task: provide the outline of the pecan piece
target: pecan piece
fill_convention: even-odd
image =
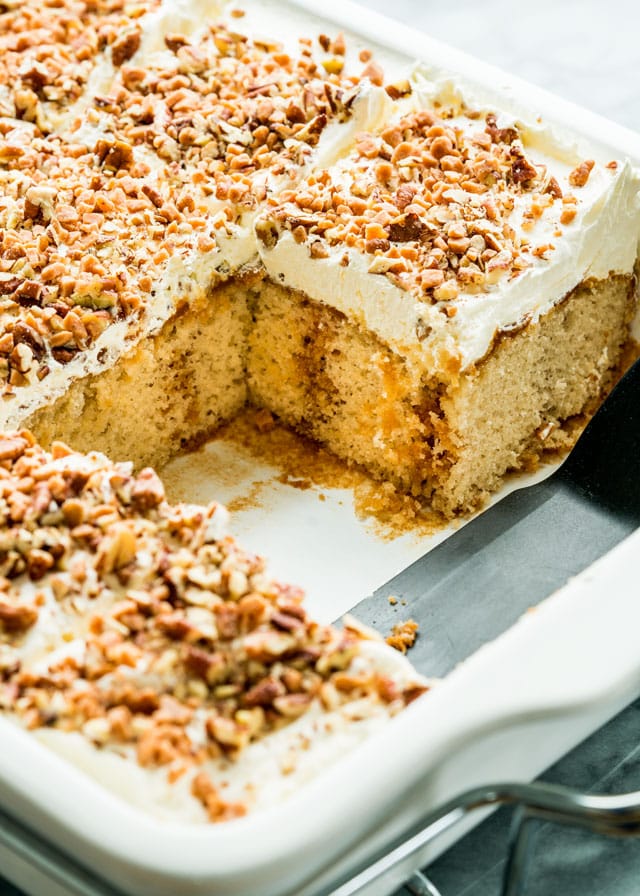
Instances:
[[[400,211],[404,211],[407,205],[411,204],[417,190],[417,186],[410,184],[401,184],[397,190],[394,198],[395,204]]]
[[[271,621],[272,625],[281,630],[294,633],[303,631],[305,627],[304,623],[300,618],[295,615],[290,614],[286,612],[277,612],[272,614]]]
[[[22,278],[16,277],[10,277],[7,279],[0,279],[0,295],[8,295],[13,294],[24,281]]]
[[[420,241],[427,229],[426,225],[420,220],[419,216],[414,213],[408,213],[401,218],[389,224],[388,233],[389,240],[396,242]]]
[[[35,356],[38,357],[42,355],[45,346],[44,341],[38,332],[34,328],[22,321],[17,321],[13,329],[13,334],[14,344],[23,343],[27,345],[32,349]]]
[[[103,167],[116,171],[122,168],[128,167],[133,161],[133,151],[131,146],[123,141],[119,140],[112,141],[101,139],[96,144],[95,151]]]
[[[137,477],[133,485],[131,495],[132,504],[137,509],[143,512],[151,510],[161,504],[164,499],[165,495],[163,484],[153,469],[149,468],[144,468]]]
[[[227,665],[222,655],[218,653],[210,653],[200,648],[193,646],[189,646],[184,657],[184,665],[189,672],[211,685],[215,684],[223,680],[225,676]]]
[[[278,241],[279,237],[279,233],[277,228],[272,222],[258,220],[255,225],[255,231],[258,238],[267,249],[272,249]]]
[[[544,192],[550,194],[555,199],[561,199],[563,196],[562,190],[555,177],[551,177],[549,180]]]
[[[226,639],[232,639],[238,636],[240,629],[240,613],[237,606],[226,603],[216,605],[213,609],[216,619],[216,624],[221,638]]]
[[[72,361],[76,355],[77,349],[67,346],[59,348],[57,347],[52,348],[52,355],[55,361],[63,365]]]
[[[7,460],[14,460],[21,456],[27,448],[28,444],[26,440],[19,436],[5,436],[0,438],[0,462]]]
[[[27,570],[30,578],[34,581],[40,580],[54,565],[54,559],[48,551],[37,549],[32,549],[29,553],[27,559]]]
[[[369,254],[373,254],[377,251],[387,252],[390,247],[389,239],[377,238],[365,240],[365,251]]]
[[[186,618],[176,613],[172,614],[165,614],[157,617],[156,623],[159,630],[164,633],[170,638],[177,640],[185,640],[193,631],[193,627]]]
[[[33,64],[30,69],[22,73],[21,78],[24,83],[35,92],[39,93],[48,82],[47,72]]]
[[[137,30],[119,36],[112,45],[112,62],[115,67],[119,67],[130,59],[136,53],[140,46],[141,40],[141,32]]]
[[[165,44],[169,50],[175,53],[183,46],[188,43],[188,39],[183,35],[176,33],[171,33],[164,36]]]
[[[286,695],[286,689],[282,683],[276,678],[270,676],[262,679],[246,692],[243,703],[248,706],[267,706],[273,703],[276,698]]]
[[[25,218],[29,218],[38,223],[48,223],[51,219],[54,212],[56,193],[55,189],[51,187],[39,186],[32,186],[26,191],[24,209]]]
[[[115,572],[128,564],[134,559],[137,549],[137,543],[134,531],[125,521],[112,524],[105,534],[99,548],[96,560],[96,568],[103,573]]]
[[[403,97],[410,95],[412,91],[411,85],[409,81],[405,79],[386,86],[386,92],[393,100],[397,100]]]
[[[14,606],[0,601],[0,624],[6,631],[17,633],[24,632],[34,625],[38,617],[38,611],[33,607],[24,605],[20,606]]]
[[[137,713],[145,715],[150,715],[158,709],[159,705],[159,698],[156,692],[150,687],[139,689],[132,688],[125,690],[120,696],[120,702],[125,706],[133,713]]]
[[[16,289],[14,295],[15,301],[23,307],[29,307],[40,304],[43,289],[41,285],[35,281],[29,280],[24,280]]]
[[[512,146],[511,153],[512,160],[511,169],[511,175],[515,184],[526,184],[534,180],[537,173],[536,169],[528,160],[521,151]]]
[[[273,703],[275,709],[282,715],[288,718],[295,718],[300,716],[307,711],[311,704],[312,700],[312,695],[303,693],[294,693],[281,696],[276,698]]]
[[[512,144],[519,136],[517,131],[514,127],[498,128],[496,115],[493,113],[489,113],[486,118],[486,131],[490,136],[494,143],[505,143]]]

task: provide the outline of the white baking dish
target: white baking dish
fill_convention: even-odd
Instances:
[[[282,805],[222,826],[189,826],[161,823],[123,803],[35,741],[30,735],[0,722],[1,760],[0,803],[67,852],[126,893],[165,896],[179,894],[308,894],[320,892],[317,882],[305,889],[303,883],[330,866],[329,879],[335,880],[335,861],[346,856],[348,866],[399,834],[425,812],[467,787],[490,780],[531,777],[640,692],[640,662],[637,646],[640,605],[636,595],[640,533],[636,533],[580,577],[454,671],[440,686]]]
[[[640,693],[640,653],[637,648],[640,608],[636,588],[640,533],[636,533],[609,555],[451,673],[441,685],[281,805],[223,826],[198,826],[161,823],[126,804],[41,745],[33,737],[0,719],[0,806],[128,896],[186,896],[206,893],[275,896],[328,893],[339,876],[368,858],[438,804],[470,786],[506,778],[529,779]],[[497,106],[535,109],[557,128],[567,128],[608,154],[640,162],[640,137],[432,40],[352,4],[329,0],[323,4],[323,17],[374,44],[382,45],[473,81],[495,95]],[[378,543],[371,537],[353,558],[353,565],[365,568]],[[429,546],[414,543],[388,562],[408,561]],[[397,882],[386,879],[370,890],[373,895],[391,892]],[[296,6],[315,14],[317,4],[311,0],[290,0]],[[371,588],[365,581],[353,595],[353,604]],[[447,845],[441,841],[430,855]]]

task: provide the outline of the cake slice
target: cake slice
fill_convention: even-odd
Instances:
[[[223,821],[279,801],[425,691],[427,684],[401,655],[352,621],[342,630],[315,622],[305,613],[300,590],[269,579],[262,560],[243,551],[226,532],[227,513],[221,506],[168,505],[161,482],[150,468],[133,475],[131,463],[114,464],[99,454],[80,455],[58,442],[45,452],[25,430],[0,436],[0,724],[17,723],[129,801],[162,818],[190,821]]]
[[[635,266],[638,240],[638,180],[628,165],[561,145],[538,123],[529,126],[481,105],[469,105],[452,85],[427,85],[416,76],[413,93],[383,129],[361,134],[350,154],[328,170],[312,173],[301,186],[276,197],[257,224],[261,257],[269,278],[261,288],[250,338],[249,387],[251,399],[346,458],[428,502],[447,516],[473,509],[498,487],[505,473],[528,464],[548,446],[558,442],[566,422],[588,410],[613,380],[635,308]]]

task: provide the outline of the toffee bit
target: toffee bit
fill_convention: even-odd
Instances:
[[[588,181],[591,172],[595,164],[595,160],[586,160],[575,167],[569,176],[569,183],[573,186],[581,187],[585,186]]]

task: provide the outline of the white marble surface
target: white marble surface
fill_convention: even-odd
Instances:
[[[460,0],[360,0],[361,4],[424,31],[437,38],[633,129],[640,130],[640,0]]]

